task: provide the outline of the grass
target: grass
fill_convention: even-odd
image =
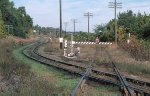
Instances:
[[[122,63],[124,64],[119,63],[119,65],[117,62],[117,66],[122,70],[126,72],[127,72],[137,75],[141,74],[142,75],[143,74],[148,77],[150,77],[149,75],[150,73],[150,65],[148,64],[134,64]]]
[[[0,40],[0,48],[1,46],[0,53],[0,77],[3,77],[3,79],[4,80],[0,81],[0,84],[3,82],[5,83],[4,86],[0,86],[1,87],[7,87],[7,89],[2,91],[0,89],[0,96],[70,96],[71,91],[72,91],[78,82],[80,78],[78,78],[74,76],[68,75],[68,73],[58,70],[54,68],[43,65],[40,63],[34,61],[27,58],[22,54],[21,54],[24,47],[19,48],[19,45],[14,51],[14,48],[12,47],[14,44],[13,40],[9,39],[5,39],[7,40]],[[93,88],[93,90],[98,90],[95,88]],[[110,91],[106,89],[106,91],[104,92]],[[100,90],[102,89],[97,89]]]
[[[99,93],[99,94],[94,95],[96,96],[121,96],[121,93],[117,90],[120,90],[118,88],[111,86],[106,86],[108,85],[104,86],[100,86],[96,88]],[[106,92],[107,89],[109,92]]]
[[[11,37],[6,37],[8,38],[0,39],[0,78],[1,76],[0,81],[0,96],[11,96],[8,94],[20,92],[19,91],[21,83],[22,82],[24,81],[24,77],[26,77],[30,74],[29,69],[30,69],[29,66],[26,66],[22,63],[16,60],[12,57],[12,51],[14,48],[14,46],[17,47],[15,43],[14,45],[14,39]]]
[[[127,52],[119,48],[108,48],[108,49],[112,56],[114,61],[116,62],[116,64],[119,68],[120,69],[125,72],[132,73],[130,74],[140,75],[138,74],[144,75],[148,77],[150,77],[150,62],[148,61],[138,61],[130,56]]]
[[[120,47],[130,54],[131,57],[132,55],[132,58],[136,59],[138,61],[150,61],[150,41],[140,40],[139,40],[134,37],[132,37],[131,40],[132,41],[128,44],[124,42],[122,42],[119,44],[119,48]]]
[[[86,86],[90,86],[90,89],[87,90],[89,91],[84,91],[88,93],[84,96],[121,96],[118,90],[118,88],[112,86],[102,85],[97,85],[96,87],[94,86],[91,87],[92,86],[88,85]],[[56,42],[55,44],[53,43],[51,44],[46,44],[45,47],[40,48],[40,52],[57,52],[55,50],[57,47],[56,48],[57,44]],[[96,45],[94,45],[90,47],[91,50],[96,47],[94,46]],[[79,47],[85,48],[89,47],[87,46],[81,46]],[[84,50],[81,51],[84,52],[82,51],[86,52],[87,50],[88,49],[84,49]],[[87,54],[86,57],[84,58],[88,58]],[[89,52],[86,53],[89,54],[91,53]],[[92,51],[95,52],[95,50]],[[52,47],[54,48],[51,48]]]
[[[113,86],[105,85],[97,84],[93,86],[89,86],[87,89],[88,93],[87,91],[86,96],[121,96],[121,92],[117,91],[120,89],[118,88]]]
[[[48,67],[46,66],[31,60],[27,58],[22,54],[22,50],[24,47],[14,50],[13,46],[14,44],[13,40],[8,38],[7,38],[3,40],[0,40],[0,77],[2,78],[0,82],[0,96],[69,96],[72,90],[78,82],[78,78],[68,75],[65,74],[68,74],[62,71],[55,70],[54,68]],[[2,87],[5,90],[1,90]],[[18,46],[19,47],[14,47],[16,48],[20,47]]]
[[[73,78],[72,76],[68,75],[67,76],[65,72],[60,72],[56,70],[53,68],[47,66],[26,58],[26,57],[21,54],[20,54],[23,48],[21,48],[19,49],[14,51],[13,54],[17,60],[18,60],[26,64],[31,67],[31,72],[35,73],[37,77],[37,79],[41,78],[46,80],[44,81],[48,83],[48,81],[52,82],[54,92],[53,92],[56,96],[60,95],[61,96],[60,94],[65,94],[65,96],[69,96],[72,90],[78,82],[79,78]],[[41,93],[44,95],[42,96],[46,96],[47,93],[48,95],[47,91],[46,93]],[[40,94],[38,90],[38,93],[36,94]],[[52,86],[48,86],[51,87],[52,87]],[[27,92],[29,91],[28,89]],[[41,95],[37,95],[39,96]]]
[[[45,79],[46,76],[46,79],[46,81],[49,81],[49,78],[47,78],[48,77],[53,77],[52,78],[51,78],[50,79],[50,83],[51,82],[55,83],[55,85],[52,86],[56,86],[53,88],[56,89],[60,92],[53,92],[58,95],[55,96],[69,96],[74,87],[76,86],[79,80],[79,78],[74,78],[73,80],[73,77],[69,75],[66,75],[67,73],[61,71],[61,74],[60,71],[58,71],[50,67],[48,67],[39,63],[36,62],[32,60],[27,59],[26,57],[21,54],[20,53],[22,49],[22,48],[18,50],[16,50],[13,52],[14,56],[18,59],[16,60],[20,60],[25,63],[29,66],[31,66],[31,71],[36,74],[36,77],[37,75],[40,79],[41,77]],[[102,95],[98,95],[99,93],[96,95],[93,96],[110,96],[107,93],[109,91],[114,89],[114,86],[113,88],[111,87],[106,87],[106,89],[104,85],[103,87],[97,87],[92,90],[98,90],[100,91],[101,89],[101,93],[100,94]],[[54,79],[52,81],[51,79],[53,78]],[[104,90],[106,93],[103,93]],[[47,94],[43,93],[41,94],[45,94],[45,95]],[[28,91],[30,92],[31,91],[27,90]],[[39,95],[37,96],[42,96],[40,95]],[[33,93],[35,93],[34,91]],[[115,94],[114,92],[113,94]],[[58,94],[59,93],[61,94]]]
[[[139,75],[139,74],[143,75],[147,77],[150,77],[150,61],[143,61],[137,60],[134,58],[127,52],[121,48],[119,47],[113,46],[115,45],[107,46],[103,46],[103,47],[99,45],[95,46],[96,45],[79,45],[81,49],[81,54],[79,55],[81,55],[79,59],[81,62],[81,60],[84,61],[88,61],[88,59],[94,60],[93,66],[99,68],[103,70],[103,69],[107,71],[108,71],[109,66],[108,65],[110,64],[110,60],[106,53],[105,54],[104,49],[107,49],[111,55],[113,59],[116,63],[116,64],[119,68],[120,70],[121,68],[121,71],[135,75]],[[96,52],[96,48],[98,48],[98,52]],[[149,44],[145,45],[147,44],[144,45],[146,46]]]

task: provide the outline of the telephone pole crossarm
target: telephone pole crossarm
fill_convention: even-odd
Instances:
[[[13,35],[15,35],[13,33],[13,29],[14,29],[13,25],[4,25],[7,30],[8,33]],[[12,30],[11,33],[10,32],[10,28]]]

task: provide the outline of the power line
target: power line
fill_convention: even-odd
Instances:
[[[10,35],[10,28],[12,30],[11,33],[13,35],[14,35],[13,32],[13,25],[4,25],[7,30],[7,31]]]
[[[124,7],[127,8],[146,8],[147,7],[148,9],[149,5],[136,5],[138,6],[134,6]]]
[[[117,13],[116,15],[117,11],[117,8],[122,8],[122,3],[118,3],[116,0],[113,2],[109,2],[109,6],[108,4],[109,8],[114,8],[115,13],[114,11],[115,17],[115,42],[117,45],[117,22],[116,17],[117,19]]]
[[[84,16],[88,17],[88,42],[89,40],[89,31],[90,21],[90,17],[94,16],[93,15],[93,13],[87,12],[88,13],[84,13]]]

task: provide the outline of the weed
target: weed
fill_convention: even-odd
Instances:
[[[26,87],[22,87],[24,91],[24,92],[28,92],[28,91],[32,93],[33,95],[31,96],[34,96],[34,94],[39,96],[41,96],[37,94],[43,94],[44,96],[48,95],[52,96],[50,95],[56,95],[56,96],[60,94],[65,94],[65,96],[69,96],[72,90],[78,82],[79,79],[74,78],[74,80],[71,76],[67,75],[64,74],[66,74],[65,72],[61,72],[61,73],[58,71],[52,68],[45,65],[43,65],[40,63],[38,63],[34,61],[28,59],[24,56],[21,54],[19,53],[22,51],[22,47],[21,49],[14,51],[13,53],[16,58],[22,62],[26,64],[26,65],[31,67],[31,72],[33,72],[36,76],[35,80],[33,82],[31,81],[32,86],[28,86],[26,89]],[[28,84],[31,82],[27,83],[29,82],[26,83]],[[27,89],[31,88],[30,89],[30,90]]]

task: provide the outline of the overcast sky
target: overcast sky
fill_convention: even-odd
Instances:
[[[72,31],[73,31],[73,24],[71,20],[73,19],[77,19],[76,30],[79,31],[87,31],[87,17],[84,17],[83,14],[89,11],[89,12],[93,13],[93,17],[91,18],[90,19],[90,28],[91,32],[92,32],[95,25],[99,24],[106,23],[110,20],[114,18],[114,10],[109,8],[108,7],[108,2],[112,2],[115,0],[62,0],[63,19],[63,29],[64,27],[64,22],[69,22],[68,27],[67,25],[67,30]],[[27,7],[26,8],[27,13],[33,18],[34,25],[38,24],[38,25],[46,27],[59,27],[59,0],[12,0],[10,1],[14,1],[16,7],[23,6]],[[146,13],[150,13],[150,0],[117,0],[117,2],[122,2],[122,9],[118,9],[117,12],[122,12],[130,9],[134,11],[135,13],[139,12],[144,13],[144,10]]]

